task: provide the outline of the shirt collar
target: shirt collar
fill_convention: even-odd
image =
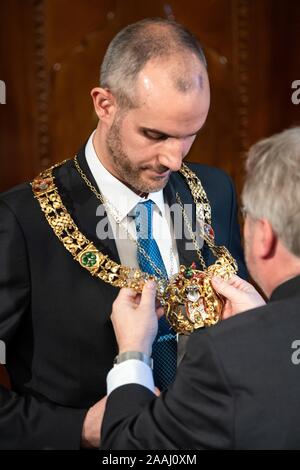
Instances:
[[[149,194],[147,199],[142,198],[120,181],[107,170],[101,162],[96,153],[93,143],[94,131],[91,135],[85,147],[85,152],[87,163],[91,171],[99,189],[106,200],[111,203],[117,210],[121,221],[130,214],[138,203],[150,199],[155,203],[163,217],[165,216],[165,208],[164,203],[163,190],[155,192]]]
[[[271,295],[270,300],[271,301],[282,300],[280,299],[290,298],[295,296],[299,296],[300,290],[300,275],[298,275],[285,281],[275,288]]]

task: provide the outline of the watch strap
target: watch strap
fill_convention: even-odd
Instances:
[[[116,356],[114,360],[114,365],[117,365],[123,362],[128,360],[133,359],[139,360],[145,363],[150,367],[153,368],[153,360],[151,357],[144,353],[137,351],[126,351]]]

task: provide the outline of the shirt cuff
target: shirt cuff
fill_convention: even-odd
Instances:
[[[151,368],[146,364],[139,360],[134,359],[130,359],[123,362],[113,367],[108,374],[107,379],[107,395],[108,395],[117,388],[121,386],[133,383],[141,385],[148,388],[150,391],[154,392],[154,382]]]

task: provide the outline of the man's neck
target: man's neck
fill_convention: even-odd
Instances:
[[[264,279],[266,279],[265,285],[262,287],[269,299],[274,290],[280,285],[297,276],[300,275],[300,258],[295,256],[290,253],[284,248],[283,253],[279,256],[271,263],[265,271],[263,275]]]

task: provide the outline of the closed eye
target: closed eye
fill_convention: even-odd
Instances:
[[[155,132],[144,131],[144,134],[147,139],[156,140],[167,140],[169,136],[165,134],[158,134]]]
[[[143,136],[150,140],[155,141],[164,141],[170,138],[179,138],[183,139],[194,138],[196,137],[200,130],[200,129],[194,133],[188,135],[183,137],[178,137],[169,135],[154,129],[145,128],[141,128],[140,131]]]
[[[170,137],[169,136],[165,134],[152,131],[144,129],[142,132],[145,137],[151,140],[160,141],[166,140]]]

